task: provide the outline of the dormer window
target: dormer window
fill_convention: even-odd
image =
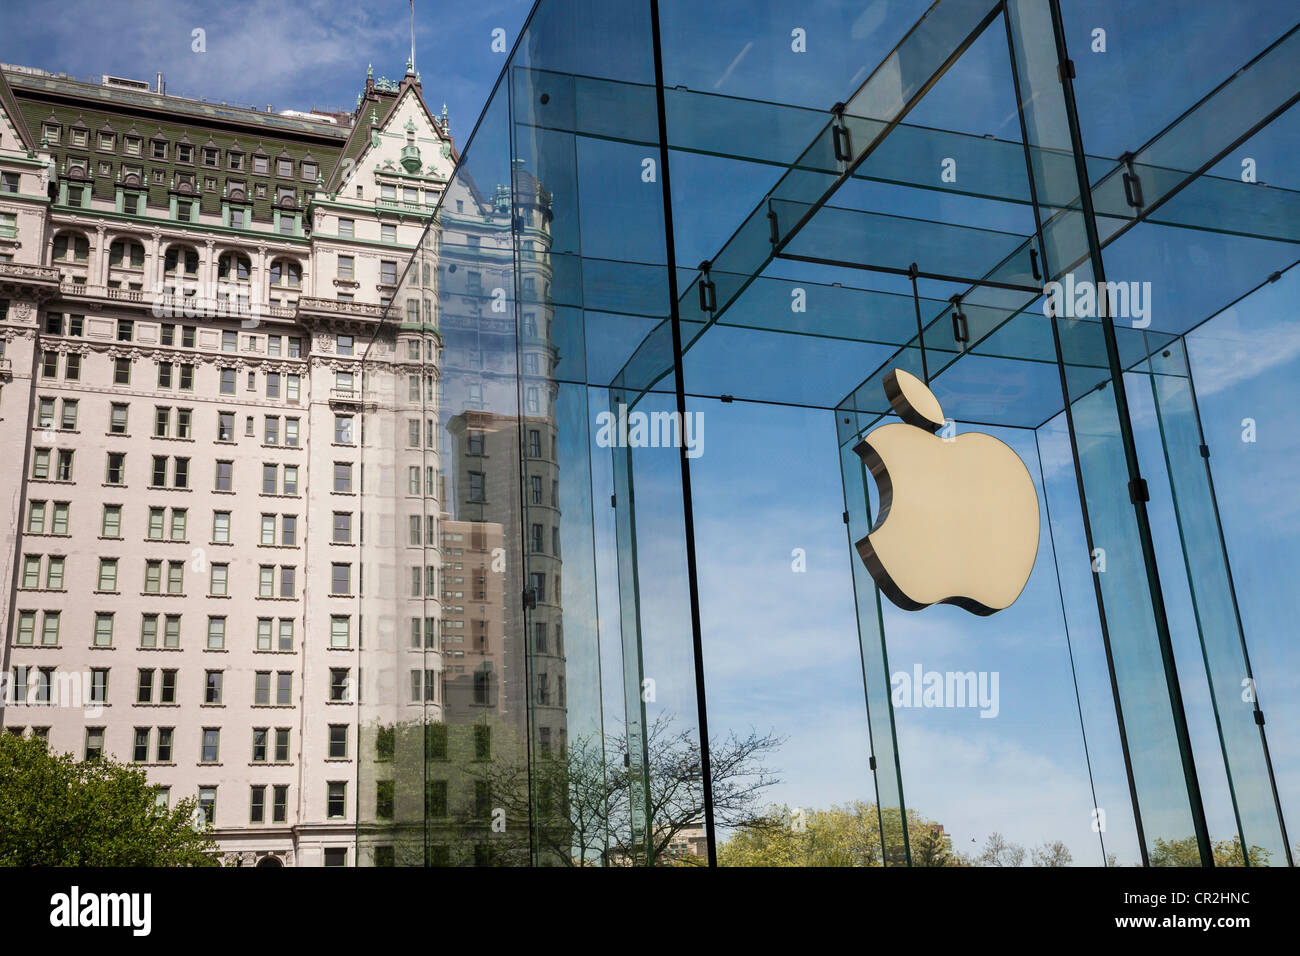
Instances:
[[[139,137],[131,136],[125,136],[123,143],[124,154],[138,156],[141,154],[142,141]]]
[[[114,133],[101,131],[98,135],[98,149],[105,151],[113,151],[115,147],[115,137]]]
[[[257,175],[267,175],[269,170],[269,159],[264,155],[255,155],[253,158],[253,172]]]
[[[227,154],[229,167],[232,170],[239,171],[244,169],[244,155],[239,151],[229,150]]]
[[[54,123],[44,123],[42,126],[42,138],[52,145],[56,145],[60,143],[61,125]]]
[[[203,165],[214,168],[219,166],[220,158],[220,150],[213,147],[204,147],[203,152]]]
[[[281,177],[290,178],[293,176],[293,162],[291,159],[283,158],[277,161],[277,175]]]
[[[318,167],[316,163],[304,161],[302,164],[302,178],[311,181],[315,181],[318,177]]]
[[[83,129],[73,128],[70,133],[70,144],[74,147],[85,147],[87,143],[87,130]]]
[[[151,143],[151,155],[154,160],[167,160],[169,153],[169,143],[164,140],[153,140]]]
[[[193,163],[193,148],[191,145],[182,143],[177,145],[177,161],[184,163]]]

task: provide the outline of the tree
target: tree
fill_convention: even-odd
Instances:
[[[1149,855],[1149,866],[1200,867],[1202,863],[1196,837],[1191,836],[1181,840],[1167,840],[1158,837]],[[1213,842],[1211,846],[1215,867],[1242,867],[1247,864],[1243,858],[1240,837]],[[1271,851],[1253,844],[1250,848],[1249,866],[1266,866],[1271,856]]]
[[[473,727],[408,722],[376,729],[376,753],[381,735],[395,811],[369,828],[394,848],[399,864],[420,863],[427,841],[490,848],[493,863],[522,866],[533,859],[545,865],[691,865],[703,861],[693,856],[670,857],[669,848],[682,832],[703,826],[704,808],[699,735],[693,727],[675,727],[672,715],[663,713],[646,730],[646,766],[632,766],[626,730],[575,737],[561,753],[533,750],[531,762],[521,740],[510,740],[506,728],[497,725],[490,758],[484,759],[470,746]],[[738,826],[757,817],[761,792],[778,781],[764,765],[765,755],[783,741],[774,735],[752,732],[710,741],[714,818],[718,828]],[[426,778],[451,781],[433,809],[423,794]]]
[[[1018,867],[1024,865],[1025,851],[1022,846],[1007,841],[1001,833],[994,831],[987,839],[981,854],[975,861],[977,865],[1000,867]]]
[[[1045,842],[1031,851],[1031,855],[1034,866],[1043,867],[1062,867],[1069,866],[1072,862],[1072,854],[1062,841]]]
[[[189,797],[170,809],[156,805],[156,788],[149,783],[143,771],[105,758],[78,762],[69,754],[52,754],[41,740],[0,733],[0,866],[216,866],[216,845],[206,833],[195,829],[197,801]]]
[[[881,814],[875,804],[858,800],[824,810],[793,810],[785,805],[771,806],[763,817],[735,830],[719,850],[719,864],[725,866],[818,867],[882,866]],[[908,822],[913,866],[961,866],[963,861],[952,853],[949,839],[940,825],[909,810]],[[884,811],[886,832],[900,831],[898,810]],[[904,858],[891,852],[889,865],[904,865]]]
[[[646,765],[642,770],[622,758],[631,753],[625,729],[609,737],[607,766],[610,862],[638,865],[658,865],[668,862],[668,847],[682,831],[702,826],[705,820],[700,748],[697,730],[689,727],[673,729],[673,716],[666,712],[657,715],[646,730]],[[784,742],[784,738],[752,731],[743,737],[732,731],[726,738],[709,741],[714,822],[717,829],[766,825],[758,810],[762,792],[781,781],[764,766],[765,756]],[[671,861],[683,866],[704,862],[692,856]],[[648,832],[641,822],[649,820]]]

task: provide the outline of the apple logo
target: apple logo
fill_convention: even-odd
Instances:
[[[935,434],[946,422],[939,402],[924,383],[904,370],[894,369],[883,380],[891,406],[904,422],[883,425],[867,435],[854,449],[876,480],[881,501],[875,526],[855,546],[879,589],[899,608],[916,611],[936,603],[953,604],[984,617],[1010,606],[1020,595],[1034,566],[1039,540],[1039,506],[1035,488],[1025,464],[1008,445],[989,435],[971,432],[947,440]]]

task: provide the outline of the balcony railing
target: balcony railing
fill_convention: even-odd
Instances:
[[[60,270],[56,267],[51,267],[11,262],[0,262],[0,279],[23,282],[24,281],[42,285],[58,285],[61,280]]]

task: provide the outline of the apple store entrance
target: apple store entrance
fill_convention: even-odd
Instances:
[[[1264,729],[1300,715],[1281,675],[1300,673],[1300,653],[1281,636],[1300,600],[1239,573],[1260,563],[1282,575],[1300,572],[1300,548],[1249,507],[1254,481],[1278,492],[1298,454],[1277,409],[1300,400],[1300,352],[1279,311],[1297,295],[1295,181],[1263,194],[1230,166],[1240,154],[1285,162],[1299,33],[1282,11],[1179,37],[1182,51],[1212,42],[1222,68],[1206,86],[1165,38],[1130,36],[1136,48],[1087,61],[1091,23],[1120,15],[1120,0],[901,0],[804,11],[792,27],[780,3],[539,3],[465,152],[422,251],[437,273],[443,351],[438,395],[446,521],[495,522],[525,611],[506,613],[501,698],[527,712],[528,862],[903,865],[1290,865],[1285,813],[1300,813],[1300,752]],[[495,487],[476,428],[514,436],[514,475]],[[1137,69],[1159,106],[1114,112]],[[1274,360],[1247,366],[1248,343],[1268,343]],[[500,280],[504,315],[487,303]],[[1278,525],[1300,515],[1275,503]]]

